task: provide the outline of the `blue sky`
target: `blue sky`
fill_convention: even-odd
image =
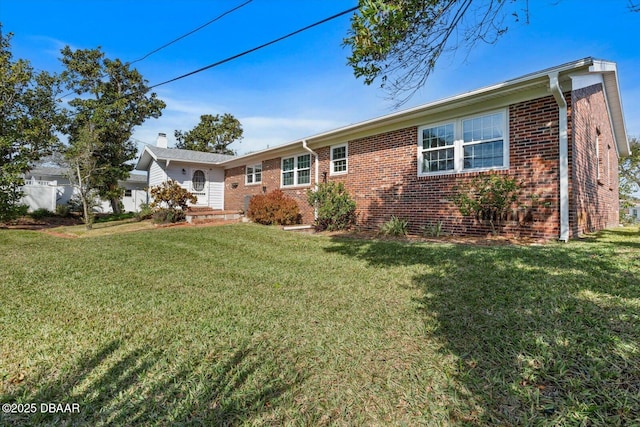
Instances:
[[[244,140],[231,146],[241,154],[285,143],[331,129],[390,113],[394,105],[377,85],[367,86],[355,78],[346,63],[349,51],[341,45],[349,27],[349,16],[344,16],[257,52],[182,80],[154,89],[167,104],[161,118],[149,120],[135,130],[134,139],[140,143],[154,143],[158,132],[167,132],[170,146],[174,144],[173,130],[189,130],[198,123],[200,114],[232,113],[244,126]],[[589,56],[617,62],[620,86],[628,134],[640,137],[640,50],[637,45],[640,13],[630,13],[627,0],[529,0],[529,24],[506,17],[509,30],[495,45],[479,44],[471,51],[442,58],[426,85],[402,109],[465,92]],[[5,33],[13,32],[12,47],[14,57],[27,59],[39,70],[60,71],[59,51],[67,44],[75,49],[101,47],[108,57],[132,61],[247,0],[180,0],[3,0],[0,4],[0,19]],[[151,84],[159,83],[244,51],[356,5],[356,0],[254,0],[246,6],[134,65]],[[526,1],[519,0],[514,7],[523,8]]]

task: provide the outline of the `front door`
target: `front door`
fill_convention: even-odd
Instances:
[[[195,169],[193,172],[192,178],[191,193],[197,197],[196,205],[201,206],[208,206],[208,184],[205,172],[199,169]]]

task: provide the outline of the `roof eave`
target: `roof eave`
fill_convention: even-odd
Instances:
[[[594,72],[601,73],[604,81],[605,88],[605,94],[607,98],[607,102],[611,117],[611,122],[618,152],[622,156],[630,155],[631,151],[627,135],[626,127],[618,80],[617,68],[616,63],[598,60],[595,60],[589,71]]]
[[[224,161],[218,164],[227,168],[246,164],[249,159],[258,159],[268,154],[274,157],[279,154],[293,151],[305,141],[312,145],[337,138],[344,138],[350,135],[369,131],[378,128],[408,121],[412,119],[476,103],[499,96],[504,96],[531,88],[548,86],[549,77],[550,73],[558,73],[561,82],[567,81],[570,74],[579,71],[593,71],[602,72],[605,77],[612,78],[616,89],[612,91],[609,101],[614,107],[611,115],[615,115],[613,122],[616,141],[621,154],[628,153],[629,149],[624,122],[617,80],[617,75],[615,63],[594,59],[589,57],[533,73],[514,79],[436,101],[401,111],[378,117],[293,141],[279,146],[262,150]]]

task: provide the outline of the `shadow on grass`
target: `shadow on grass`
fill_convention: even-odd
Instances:
[[[258,417],[277,408],[283,394],[301,380],[301,376],[290,368],[288,364],[268,356],[274,353],[263,346],[244,345],[227,355],[219,357],[210,354],[192,355],[176,364],[160,351],[141,347],[126,352],[119,341],[112,341],[95,353],[79,360],[76,366],[65,370],[60,376],[54,378],[43,372],[36,380],[0,397],[1,403],[37,403],[37,414],[3,414],[2,425],[115,425],[119,426],[142,425],[232,425],[255,422]],[[79,403],[79,413],[40,413],[40,403]]]
[[[411,285],[420,290],[421,296],[414,301],[419,312],[423,313],[429,334],[426,338],[443,342],[443,354],[453,354],[460,363],[456,371],[457,398],[466,400],[449,409],[452,421],[466,424],[495,425],[567,424],[574,425],[631,425],[640,418],[640,258],[634,250],[636,243],[627,229],[601,232],[596,238],[568,244],[530,247],[516,246],[480,246],[433,244],[409,244],[398,242],[336,239],[328,251],[347,255],[381,268],[408,267],[415,271]]]

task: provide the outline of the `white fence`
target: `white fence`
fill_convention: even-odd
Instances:
[[[34,211],[38,209],[46,209],[52,212],[56,212],[56,206],[67,204],[75,191],[70,184],[60,184],[56,181],[49,181],[27,180],[22,188],[24,194],[21,203],[25,204],[29,206],[29,211]],[[130,189],[122,199],[125,211],[138,211],[142,203],[147,203],[147,195],[146,191],[139,189]],[[96,209],[96,211],[106,213],[111,212],[111,206],[109,202],[102,202]]]
[[[59,188],[56,181],[48,181],[28,180],[23,187],[22,190],[24,194],[21,203],[25,204],[29,206],[29,211],[33,211],[39,209],[46,209],[55,213],[56,206],[59,196],[64,193],[63,189]]]

